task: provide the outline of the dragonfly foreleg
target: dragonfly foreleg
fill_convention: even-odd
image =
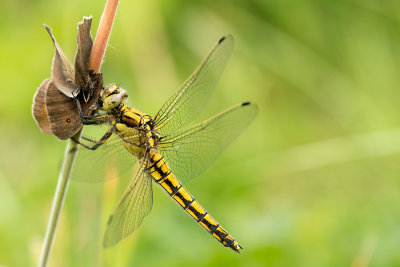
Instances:
[[[76,100],[78,110],[82,123],[85,125],[102,124],[108,122],[110,119],[111,118],[109,114],[101,114],[90,116],[85,116],[83,113],[81,105],[78,99],[74,99]]]
[[[114,128],[115,127],[111,127],[99,140],[100,141],[96,141],[86,137],[81,137],[81,138],[95,144],[93,146],[89,146],[73,138],[72,138],[75,142],[89,150],[95,150],[109,139],[113,132]]]

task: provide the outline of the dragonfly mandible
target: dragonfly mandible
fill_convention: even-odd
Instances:
[[[128,96],[127,91],[114,84],[108,86],[102,91],[99,103],[100,112],[92,116],[85,116],[80,112],[83,125],[106,124],[110,126],[104,135],[97,141],[83,137],[86,142],[75,140],[87,149],[95,150],[100,147],[113,147],[117,146],[121,149],[119,153],[128,153],[132,162],[139,161],[139,167],[136,173],[108,221],[103,246],[108,247],[114,245],[137,229],[141,224],[145,216],[150,213],[152,206],[152,182],[157,183],[192,217],[215,238],[226,247],[238,252],[242,248],[238,243],[199,203],[185,188],[181,182],[194,178],[202,172],[215,160],[219,153],[243,131],[257,115],[258,109],[254,103],[244,102],[230,108],[201,123],[181,130],[181,128],[191,122],[203,109],[210,97],[232,51],[234,42],[231,34],[220,39],[195,71],[183,84],[166,102],[157,113],[154,118],[124,103]]]

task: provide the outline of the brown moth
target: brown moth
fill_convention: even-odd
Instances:
[[[50,27],[45,26],[54,44],[55,50],[55,55],[53,59],[52,71],[52,75],[51,79],[46,79],[37,90],[34,96],[32,110],[33,116],[38,126],[43,132],[53,134],[58,138],[62,140],[70,138],[78,132],[83,126],[81,122],[74,97],[78,98],[80,102],[85,115],[93,114],[97,108],[96,104],[103,85],[102,73],[95,73],[89,69],[89,61],[92,48],[93,42],[90,32],[92,17],[84,17],[83,22],[78,23],[78,33],[77,40],[78,48],[75,57],[75,65],[73,66],[63,52],[53,35]]]

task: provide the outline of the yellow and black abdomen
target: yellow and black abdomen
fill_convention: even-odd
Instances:
[[[193,218],[211,234],[221,243],[225,246],[229,247],[237,252],[242,248],[235,240],[235,239],[226,232],[213,218],[193,197],[182,185],[174,175],[161,154],[157,152],[152,152],[150,156],[150,161],[147,172],[160,186],[164,188],[167,193]]]

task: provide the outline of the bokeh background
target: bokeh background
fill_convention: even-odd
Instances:
[[[121,179],[101,184],[89,184],[72,181],[67,195],[49,266],[400,266],[400,87],[400,1],[356,0],[326,1],[322,0],[170,1],[121,1],[102,70],[106,83],[116,82],[129,90],[131,102],[144,111],[154,114],[171,93],[185,80],[217,40],[226,33],[234,34],[236,47],[215,93],[201,118],[205,118],[241,101],[250,100],[258,102],[260,113],[254,122],[219,158],[206,173],[185,185],[202,204],[245,248],[240,255],[221,246],[188,216],[159,188],[154,187],[154,208],[139,230],[114,248],[103,250],[101,245],[107,219],[129,180]],[[91,0],[86,1],[2,0],[0,4],[0,121],[0,266],[35,266],[38,260],[61,162],[66,144],[49,135],[42,134],[31,117],[32,96],[43,79],[49,77],[54,48],[42,24],[49,24],[63,49],[72,61],[76,47],[76,24],[85,15],[93,14],[92,35],[96,31],[105,1]]]

